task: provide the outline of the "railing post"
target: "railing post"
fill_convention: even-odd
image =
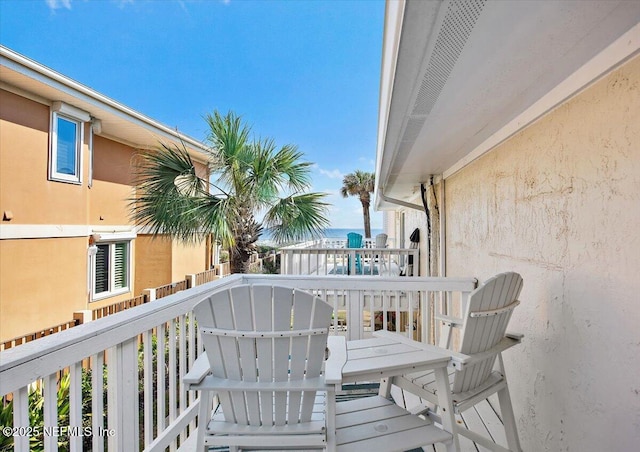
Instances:
[[[142,294],[146,296],[148,301],[150,302],[156,300],[156,289],[154,288],[150,289],[144,289]]]
[[[187,274],[184,279],[188,281],[188,288],[191,288],[196,287],[197,283],[196,282],[196,274]]]
[[[348,274],[353,275],[357,274],[356,273],[356,252],[352,250],[348,250],[348,256],[349,254],[348,263]]]
[[[93,321],[92,312],[92,310],[78,310],[80,311],[75,311],[73,314],[73,319],[77,321],[78,325],[80,325],[88,322]]]
[[[130,450],[135,452],[139,451],[139,429],[138,424],[139,420],[138,385],[137,340],[136,336],[109,349],[108,370],[108,407],[116,407],[116,409],[108,409],[108,426],[113,435],[108,438],[108,450]]]
[[[350,290],[345,291],[347,311],[347,340],[354,340],[363,339],[363,324],[362,315],[364,306],[363,305],[362,290]]]

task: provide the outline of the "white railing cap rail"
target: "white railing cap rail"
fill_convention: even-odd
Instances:
[[[249,284],[275,284],[288,287],[314,290],[319,289],[364,290],[393,290],[396,285],[398,290],[435,292],[440,291],[451,291],[470,292],[477,288],[477,278],[463,277],[403,277],[395,276],[391,277],[364,275],[326,275],[322,276],[310,275],[269,275],[252,274],[245,276],[244,281]]]
[[[406,253],[417,254],[420,250],[416,248],[391,248],[387,247],[383,248],[367,247],[355,248],[333,247],[309,247],[303,248],[295,247],[285,247],[280,250],[287,252],[291,251],[301,253],[312,251],[321,251],[326,252],[339,251],[340,253],[356,251],[371,253],[373,251],[384,252],[385,254]]]

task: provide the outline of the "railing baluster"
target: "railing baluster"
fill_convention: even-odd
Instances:
[[[13,393],[13,427],[19,431],[20,427],[24,431],[28,431],[29,423],[28,396],[28,386],[24,386]],[[29,451],[29,436],[24,434],[22,435],[16,435],[13,437],[14,441],[14,450],[17,452],[25,452]]]
[[[400,333],[402,329],[402,322],[400,305],[401,303],[402,292],[400,291],[396,291],[395,310],[395,319],[394,324],[396,333]]]
[[[193,366],[194,363],[197,356],[196,344],[195,319],[193,313],[194,312],[189,312],[187,317],[188,319],[188,343],[187,341],[188,349],[188,369],[190,370]],[[189,395],[188,403],[190,407],[195,401],[196,395],[195,391],[189,391],[188,395]],[[189,433],[191,434],[195,432],[196,424],[194,418],[189,425]]]
[[[143,333],[143,379],[144,401],[144,445],[147,446],[153,441],[153,383],[152,379],[153,373],[153,361],[152,338],[152,331],[148,330]]]
[[[182,413],[187,407],[187,397],[186,388],[183,381],[183,378],[186,373],[187,352],[186,329],[186,314],[179,317],[179,339],[178,337],[179,345],[179,379],[178,383],[179,387],[179,407],[178,414]],[[186,439],[185,431],[181,431],[180,437],[181,445]]]
[[[92,440],[92,448],[93,452],[102,452],[104,449],[104,438],[101,433],[104,426],[104,401],[103,397],[104,391],[104,383],[103,379],[104,373],[103,369],[104,361],[104,351],[94,355],[92,359],[92,431],[93,435]]]
[[[176,336],[176,321],[174,317],[169,323],[169,381],[169,422],[170,424],[177,418],[176,405],[177,377]],[[177,444],[175,440],[171,443],[170,450],[174,452],[177,448]]]
[[[45,431],[44,438],[44,445],[45,451],[58,451],[58,439],[56,435],[48,434],[53,432],[58,426],[58,413],[57,408],[58,402],[57,398],[58,394],[58,373],[54,373],[47,376],[43,379],[44,386],[43,391],[44,402],[43,407],[43,415]]]
[[[69,367],[69,376],[70,380],[69,393],[69,404],[70,408],[69,417],[69,424],[72,434],[68,438],[71,452],[82,451],[83,445],[82,426],[83,428],[82,415],[83,417],[82,408],[83,403],[82,384],[82,361],[78,361]]]
[[[166,427],[166,414],[165,416],[166,390],[166,361],[165,357],[166,345],[166,323],[161,323],[157,329],[157,384],[156,388],[157,400],[157,418],[156,422],[157,426],[157,437]]]

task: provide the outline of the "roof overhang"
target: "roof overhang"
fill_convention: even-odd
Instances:
[[[47,105],[51,105],[58,100],[88,113],[94,118],[100,121],[100,135],[139,149],[152,149],[157,147],[160,142],[168,144],[184,145],[194,157],[201,161],[206,161],[206,146],[192,137],[187,136],[85,86],[11,50],[0,45],[0,88],[6,89]]]
[[[414,200],[421,184],[428,181],[432,175],[449,176],[473,160],[502,142],[625,61],[637,54],[640,48],[640,1],[617,0],[568,2],[552,0],[494,1],[490,0],[404,1],[387,1],[385,16],[379,112],[376,178],[376,208],[390,208],[395,204]]]

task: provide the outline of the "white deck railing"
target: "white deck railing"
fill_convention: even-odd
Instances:
[[[202,350],[192,312],[192,307],[210,292],[242,284],[276,284],[310,291],[324,298],[334,306],[333,332],[351,339],[365,338],[378,328],[396,330],[416,339],[434,342],[439,334],[430,326],[433,309],[447,313],[455,302],[464,302],[477,283],[473,278],[412,278],[252,275],[233,275],[226,278],[187,290],[17,347],[0,353],[0,396],[4,396],[4,408],[0,406],[6,417],[12,406],[13,416],[6,419],[0,446],[6,446],[14,439],[16,451],[29,451],[30,436],[43,445],[46,451],[57,450],[58,441],[68,441],[70,450],[153,451],[176,450],[194,430],[198,403],[195,394],[188,394],[181,380]]]
[[[327,238],[298,244],[280,249],[282,257],[281,268],[281,273],[289,275],[356,275],[385,276],[390,277],[402,275],[409,276],[418,275],[418,270],[413,266],[419,263],[419,250],[414,248],[375,248],[375,240],[365,239],[362,248],[347,248],[345,239],[328,239]]]

